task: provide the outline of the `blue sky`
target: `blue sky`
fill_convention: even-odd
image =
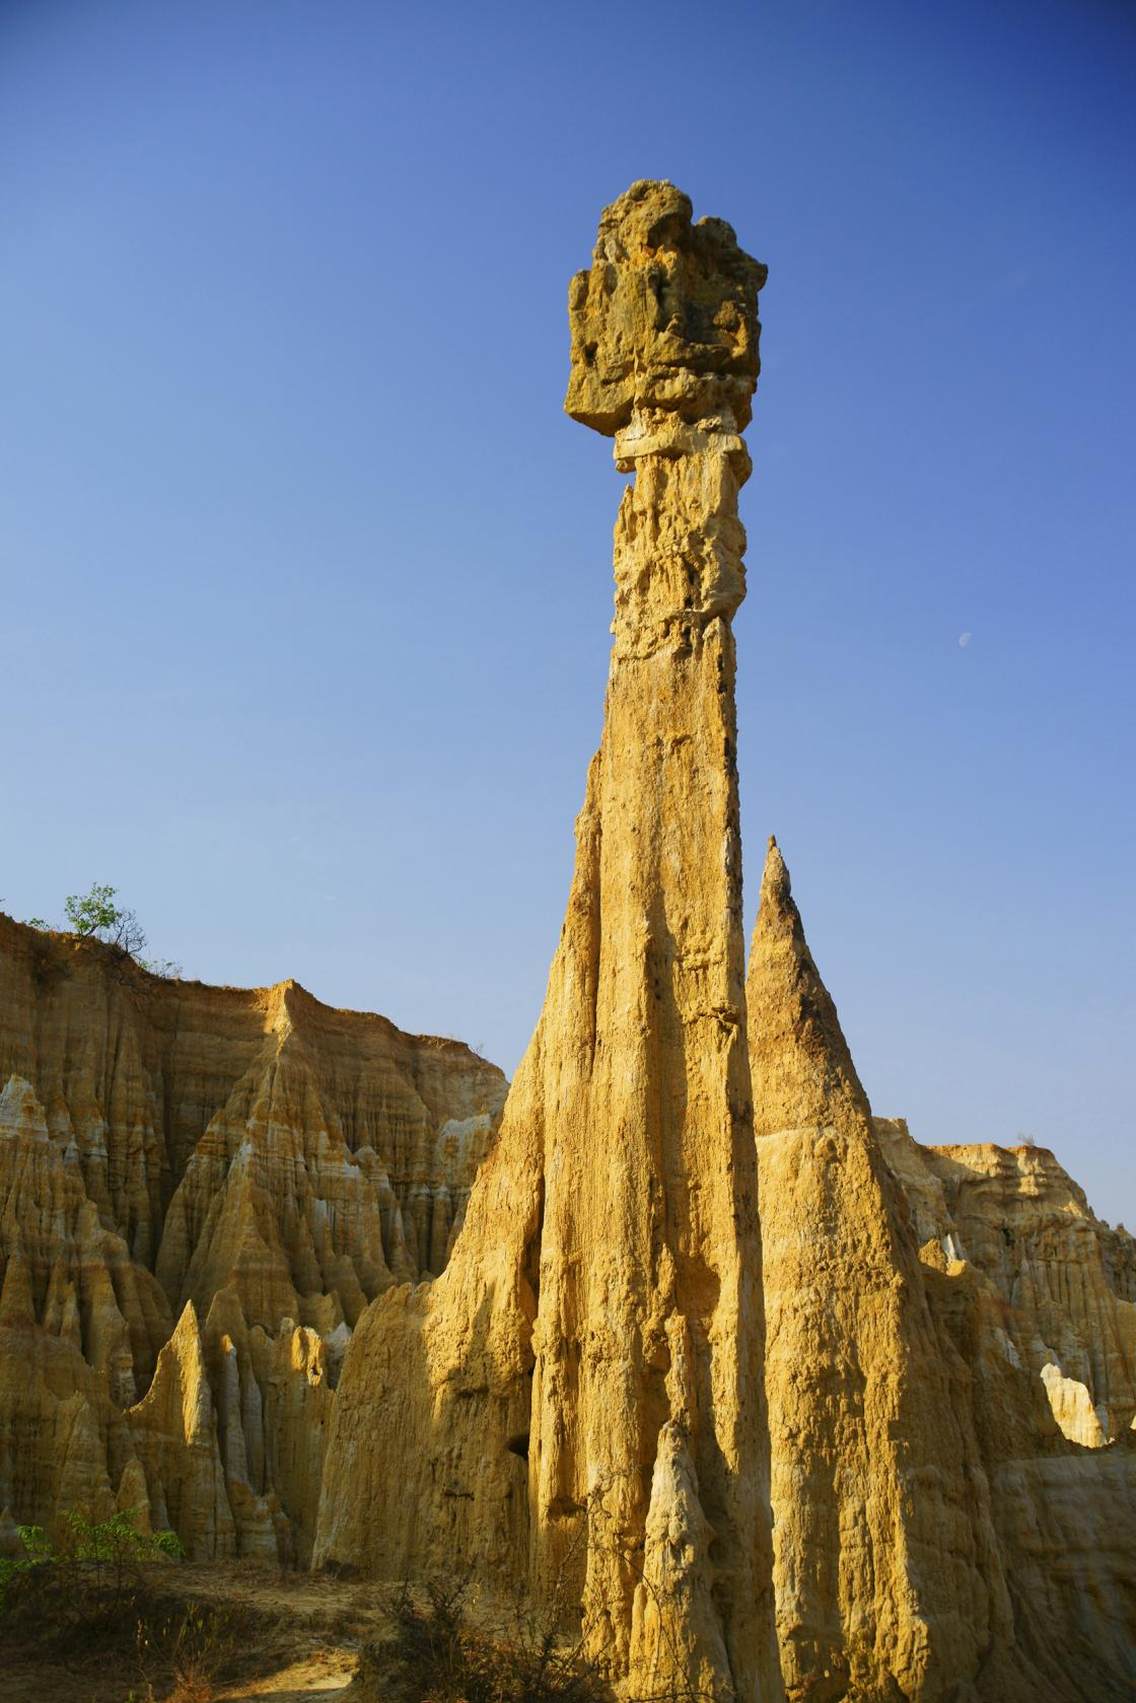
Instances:
[[[638,176],[670,176],[770,266],[746,519],[751,593],[736,622],[748,922],[768,832],[783,844],[809,933],[875,1106],[931,1142],[1033,1138],[1054,1148],[1104,1216],[1136,1223],[1132,1112],[1136,676],[1133,281],[1136,13],[1106,0],[748,4],[395,5],[317,0],[12,0],[0,5],[0,457],[4,766],[0,900],[13,915],[59,917],[64,894],[109,880],[188,975],[248,985],[294,975],[323,999],[472,1040],[511,1072],[535,1021],[566,895],[585,766],[599,733],[609,634],[611,529],[620,488],[606,442],[563,417],[568,276],[588,261],[598,210]]]

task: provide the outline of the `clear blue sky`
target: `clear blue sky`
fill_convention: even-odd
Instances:
[[[1035,1137],[1056,1150],[1104,1216],[1136,1222],[1133,1150],[1136,313],[1136,12],[1118,0],[729,4],[384,5],[377,0],[9,0],[0,6],[0,539],[4,759],[0,896],[13,914],[59,917],[64,894],[107,879],[190,976],[248,984],[295,976],[327,1002],[382,1010],[406,1028],[458,1033],[513,1070],[536,1018],[564,907],[586,762],[598,737],[609,638],[611,529],[620,487],[606,442],[564,418],[567,280],[588,261],[598,210],[638,176],[670,176],[770,266],[747,520],[751,593],[737,621],[748,922],[768,832],[783,843],[808,930],[874,1104],[932,1142]]]

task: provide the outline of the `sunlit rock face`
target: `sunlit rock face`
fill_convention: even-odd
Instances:
[[[807,944],[780,849],[770,844],[747,983],[768,1341],[765,1376],[771,1434],[776,1603],[783,1675],[791,1699],[846,1698],[1121,1699],[1136,1683],[1136,1450],[1132,1449],[1132,1306],[1121,1292],[1131,1239],[1100,1224],[1051,1154],[1035,1148],[919,1148],[900,1120],[873,1119],[832,1003]]]
[[[603,213],[592,268],[571,284],[572,365],[567,411],[614,438],[617,464],[632,475],[616,520],[614,636],[601,744],[588,776],[567,911],[537,1030],[509,1094],[498,1142],[479,1173],[449,1266],[428,1289],[388,1291],[360,1319],[343,1368],[326,1465],[315,1558],[361,1561],[394,1578],[445,1568],[458,1555],[484,1578],[549,1596],[566,1585],[593,1651],[643,1695],[776,1696],[780,1691],[772,1629],[755,1166],[745,1034],[732,616],[745,590],[737,491],[751,470],[740,435],[757,375],[757,291],[765,276],[720,220],[692,223],[690,201],[669,183],[638,183]]]
[[[159,980],[98,943],[44,934],[0,918],[0,1501],[18,1521],[48,1524],[65,1507],[139,1506],[141,1519],[175,1527],[192,1553],[306,1559],[313,1539],[321,1463],[336,1379],[351,1329],[368,1302],[394,1281],[442,1269],[478,1164],[495,1131],[506,1087],[501,1073],[458,1043],[405,1035],[383,1018],[328,1009],[292,982],[250,992]]]
[[[251,992],[158,981],[108,949],[0,921],[0,1556],[20,1553],[17,1523],[129,1509],[142,1528],[175,1527],[192,1557],[355,1565],[396,1581],[473,1571],[480,1594],[552,1606],[630,1698],[735,1703],[1120,1703],[1136,1693],[1136,1242],[1096,1220],[1076,1186],[1044,1149],[917,1145],[901,1120],[875,1119],[807,940],[779,848],[769,845],[748,975],[744,976],[731,619],[746,589],[737,493],[751,470],[742,438],[758,374],[756,297],[765,275],[721,220],[692,221],[690,201],[670,183],[642,182],[604,211],[591,268],[571,283],[569,414],[610,437],[625,485],[615,530],[615,617],[603,736],[587,777],[571,892],[538,1026],[507,1101],[502,1075],[458,1043],[404,1035],[383,1018],[327,1009],[293,983]]]
[[[869,1108],[836,1015],[809,949],[779,848],[770,842],[746,986],[758,1158],[768,1342],[765,1377],[770,1422],[778,1630],[787,1692],[792,1699],[947,1695],[950,1683],[976,1676],[987,1648],[1010,1626],[1010,1600],[996,1558],[988,1488],[975,1436],[959,1397],[950,1351],[930,1312],[904,1194],[883,1159]]]

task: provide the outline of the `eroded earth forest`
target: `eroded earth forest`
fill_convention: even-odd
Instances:
[[[614,533],[615,611],[603,735],[587,776],[571,891],[538,1025],[513,1082],[460,1043],[404,1034],[384,1018],[327,1008],[293,982],[250,992],[154,978],[114,948],[0,919],[0,1550],[19,1553],[18,1528],[126,1513],[144,1530],[173,1530],[192,1562],[245,1560],[382,1585],[423,1582],[460,1567],[486,1602],[516,1598],[554,1613],[619,1696],[658,1699],[1074,1703],[1136,1696],[1136,1240],[1095,1217],[1078,1186],[1042,1147],[920,1146],[902,1120],[875,1118],[803,929],[780,848],[770,840],[747,963],[738,805],[732,619],[746,591],[738,492],[752,470],[744,441],[759,373],[757,300],[766,270],[670,183],[638,182],[602,214],[592,265],[571,282],[569,415],[611,439],[625,482]]]

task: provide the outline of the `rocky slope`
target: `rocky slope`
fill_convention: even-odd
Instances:
[[[0,1488],[0,1504],[24,1522],[49,1523],[56,1507],[81,1501],[102,1512],[125,1499],[144,1502],[154,1524],[173,1524],[194,1554],[306,1554],[310,1548],[332,1388],[350,1331],[366,1304],[396,1280],[441,1269],[505,1095],[502,1075],[459,1043],[405,1035],[383,1018],[327,1009],[294,983],[249,992],[159,980],[99,943],[45,934],[0,918]]]

